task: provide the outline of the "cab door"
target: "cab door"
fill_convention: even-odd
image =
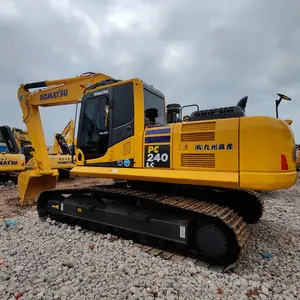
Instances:
[[[109,102],[109,97],[105,95],[99,96],[94,96],[84,99],[83,104],[80,120],[78,137],[78,141],[77,148],[83,152],[85,159],[90,159],[103,157],[106,153],[108,149],[109,133],[109,128],[108,126],[106,109]]]

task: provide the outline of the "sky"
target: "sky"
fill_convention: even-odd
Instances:
[[[97,72],[104,73],[118,79],[140,78],[163,92],[167,103],[178,103],[182,105],[196,103],[203,109],[234,105],[244,96],[248,96],[247,115],[260,115],[275,116],[275,101],[278,97],[276,93],[283,93],[292,98],[292,102],[284,101],[279,106],[279,118],[293,120],[292,128],[295,135],[296,142],[300,144],[300,51],[300,1],[260,0],[138,0],[107,1],[99,0],[0,0],[0,33],[1,37],[0,58],[0,89],[2,93],[0,115],[2,125],[25,128],[17,96],[18,87],[22,83],[57,79],[76,76],[86,72]],[[62,131],[64,127],[75,114],[75,105],[40,109],[47,144],[52,144],[54,133]]]

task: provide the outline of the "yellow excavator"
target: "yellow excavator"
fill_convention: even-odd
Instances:
[[[11,128],[8,126],[0,126],[0,140],[7,146],[7,151],[1,153],[0,160],[0,181],[3,182],[10,180],[14,181],[20,172],[29,169],[36,168],[36,164],[35,153],[30,140],[28,132],[19,128]],[[72,147],[74,136],[74,121],[70,119],[70,121],[61,133],[55,133],[55,140],[53,144],[53,150],[49,155],[52,169],[58,169],[60,178],[69,178],[69,171],[75,166],[72,157]]]
[[[19,128],[14,127],[10,130],[12,130],[12,133],[18,145],[19,149],[21,149],[24,151],[25,151],[24,148],[29,147],[31,147],[31,142],[27,131]]]
[[[294,135],[288,123],[280,119],[266,116],[245,116],[247,96],[240,100],[237,105],[205,110],[198,109],[189,116],[182,119],[182,108],[180,104],[165,104],[165,97],[162,92],[138,78],[118,80],[104,74],[91,73],[67,79],[20,84],[18,98],[29,134],[36,153],[37,164],[35,169],[22,172],[19,177],[19,189],[21,205],[37,202],[37,210],[40,218],[50,218],[103,228],[109,228],[110,232],[152,244],[161,243],[170,243],[186,250],[196,252],[199,258],[210,263],[221,265],[234,263],[238,258],[249,237],[248,224],[257,222],[263,214],[263,201],[257,191],[283,189],[293,186],[297,179]],[[58,175],[57,170],[52,170],[45,142],[39,107],[73,104],[80,103],[76,150],[76,165],[70,173],[80,176],[126,180],[110,185],[63,189],[55,189]],[[44,88],[34,92],[29,92],[33,88]]]
[[[9,180],[16,181],[18,173],[25,170],[25,155],[21,153],[19,146],[9,126],[0,126],[0,142],[6,145],[6,151],[0,152],[0,182],[5,182]]]

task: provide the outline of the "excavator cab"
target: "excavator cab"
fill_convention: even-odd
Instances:
[[[80,115],[80,120],[79,125],[80,129],[78,137],[77,146],[84,153],[86,158],[90,158],[102,156],[107,152],[109,145],[109,133],[108,122],[106,122],[106,116],[107,114],[106,109],[109,104],[109,94],[97,95],[91,94],[91,97],[87,97],[83,99],[82,104],[83,108]]]
[[[141,134],[145,127],[150,124],[166,124],[164,95],[145,83],[142,84],[142,91],[135,87],[136,83],[132,81],[108,87],[100,91],[88,92],[83,96],[79,123],[78,128],[77,146],[76,147],[80,154],[77,158],[81,163],[83,155],[85,160],[90,160],[103,157],[110,160],[113,154],[107,152],[115,145],[133,137],[135,132],[140,131]],[[135,110],[143,108],[144,114],[140,113],[135,113]],[[109,162],[105,162],[104,165],[111,165]],[[135,97],[141,97],[137,101]],[[98,164],[103,165],[100,160]]]

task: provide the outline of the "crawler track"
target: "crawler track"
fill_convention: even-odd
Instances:
[[[102,186],[65,190],[55,190],[43,192],[38,201],[38,210],[40,218],[48,215],[54,219],[68,223],[79,224],[94,229],[106,230],[121,237],[132,238],[142,250],[151,254],[174,260],[191,260],[197,265],[201,265],[224,272],[234,267],[238,259],[246,246],[250,233],[247,223],[243,219],[243,211],[239,211],[240,205],[236,206],[236,210],[230,207],[219,205],[223,198],[225,204],[229,203],[232,207],[236,201],[227,201],[231,197],[235,199],[240,195],[243,199],[247,196],[256,198],[252,193],[236,190],[215,191],[209,190],[209,197],[205,200],[199,200],[199,194],[195,197],[188,197],[191,193],[190,189],[180,192],[174,188],[173,193],[165,191],[161,192],[155,192],[148,189],[125,188],[117,185],[113,186]],[[156,205],[156,212],[161,210],[167,215],[172,216],[178,213],[183,213],[188,219],[189,224],[188,235],[190,240],[183,245],[179,243],[170,237],[164,239],[158,232],[147,234],[143,228],[130,228],[131,234],[128,235],[128,230],[118,220],[111,224],[100,218],[111,211],[105,211],[105,204],[103,199],[109,199],[109,201],[117,201],[127,207],[142,209],[148,212]],[[261,216],[263,209],[263,203],[257,198],[256,204],[260,209],[257,218]],[[139,215],[141,227],[149,216],[143,219],[143,215]],[[164,223],[157,223],[156,228],[160,226],[164,226]],[[167,227],[161,227],[162,232]],[[204,197],[208,195],[203,191]],[[131,215],[131,210],[126,216]],[[152,225],[146,225],[147,229]],[[178,196],[174,195],[177,191]],[[101,215],[104,210],[105,214]]]
[[[178,262],[192,262],[195,266],[199,266],[220,273],[225,273],[233,269],[237,265],[237,261],[230,264],[225,265],[221,265],[211,264],[202,260],[197,258],[196,254],[190,253],[187,255],[179,251],[172,251],[169,249],[163,249],[154,247],[144,244],[138,243],[134,243],[133,246],[138,248],[142,251],[148,254],[153,256],[163,258],[161,259],[168,260]],[[108,239],[113,242],[119,239],[119,237],[113,236]],[[244,246],[240,254],[241,257],[246,247]]]

